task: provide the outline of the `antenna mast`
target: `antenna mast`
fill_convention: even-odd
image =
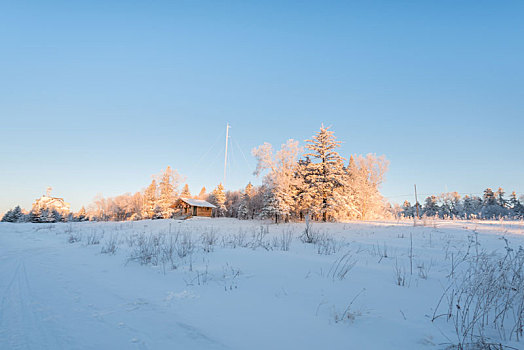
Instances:
[[[224,186],[225,189],[226,179],[227,160],[228,147],[229,131],[230,126],[227,122],[226,127],[225,153],[224,166],[223,187]]]

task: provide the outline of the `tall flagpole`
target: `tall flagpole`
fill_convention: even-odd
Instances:
[[[224,166],[223,187],[225,188],[226,180],[227,159],[228,148],[228,146],[229,130],[230,126],[227,122],[226,127],[225,153]]]

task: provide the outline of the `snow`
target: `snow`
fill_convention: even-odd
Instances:
[[[192,206],[201,207],[217,208],[214,205],[204,200],[189,198],[180,198],[182,201]]]
[[[488,251],[504,251],[504,238],[517,247],[524,244],[524,224],[520,222],[433,221],[414,227],[411,221],[360,222],[313,224],[313,228],[322,238],[318,244],[304,244],[299,238],[305,223],[272,224],[268,222],[228,219],[194,218],[186,221],[164,220],[130,222],[33,224],[0,223],[0,349],[291,349],[387,349],[442,349],[456,341],[453,325],[442,319],[431,321],[434,310],[448,282],[450,263],[445,250],[458,251],[466,245],[470,236],[476,232],[481,246]],[[195,244],[194,253],[175,260],[176,270],[162,263],[141,265],[137,260],[131,260],[139,238],[151,235],[180,236],[189,235]],[[332,269],[345,255],[355,264],[341,280]],[[395,264],[405,269],[407,277],[406,287],[395,284]],[[100,253],[112,239],[118,247],[114,255]],[[410,274],[410,235],[413,239],[414,273]],[[291,237],[289,250],[282,250],[284,237]],[[427,279],[420,276],[417,266],[426,266]],[[522,348],[524,343],[505,342],[516,348]],[[100,244],[87,244],[94,237],[100,238]],[[79,242],[68,243],[73,235]],[[349,306],[342,321],[337,322]]]
[[[70,204],[66,202],[65,202],[63,198],[51,197],[43,195],[41,198],[35,200],[35,203],[33,204],[33,208],[46,209],[52,210],[52,209],[56,210],[60,212],[69,212],[70,208]]]

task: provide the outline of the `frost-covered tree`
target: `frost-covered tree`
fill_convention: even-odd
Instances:
[[[251,215],[252,209],[252,205],[251,200],[254,193],[253,184],[252,186],[251,181],[245,188],[241,196],[241,199],[238,208],[238,212],[237,217],[240,219],[248,219]]]
[[[401,209],[402,211],[402,215],[407,218],[413,218],[415,214],[415,209],[411,204],[409,201],[405,200],[403,204]]]
[[[524,218],[524,207],[518,198],[516,193],[514,190],[511,194],[509,201],[509,205],[511,209],[511,217],[519,219]]]
[[[225,216],[230,217],[238,218],[239,208],[242,199],[242,195],[241,191],[235,190],[237,191],[226,191],[225,195],[226,195],[225,207],[227,208]]]
[[[157,204],[160,209],[161,214],[162,218],[166,219],[172,217],[174,210],[172,206],[178,194],[177,189],[180,181],[180,177],[176,170],[171,169],[169,165],[162,174],[160,178],[159,187],[159,195]]]
[[[156,181],[154,178],[151,183],[144,192],[143,197],[142,218],[149,219],[153,218],[155,211],[156,206],[157,208],[157,186]]]
[[[207,196],[207,192],[205,187],[202,187],[202,188],[198,196],[198,199],[200,199],[204,200]]]
[[[481,215],[480,214],[482,207],[482,199],[479,197],[466,195],[463,200],[462,206],[463,208],[463,216],[467,219],[477,218]]]
[[[440,209],[438,205],[438,198],[434,195],[427,197],[424,204],[424,215],[427,216],[432,217],[438,215]]]
[[[42,219],[42,212],[40,208],[38,207],[34,208],[33,208],[29,214],[29,221],[33,223],[39,223],[43,222]]]
[[[189,189],[188,184],[185,184],[180,194],[180,197],[185,198],[191,198],[191,194]]]
[[[88,220],[86,211],[84,206],[81,207],[81,208],[75,216],[75,221],[81,222],[86,221]]]
[[[440,217],[446,217],[450,218],[461,217],[462,215],[463,209],[461,201],[461,196],[456,192],[451,192],[447,193],[442,193],[439,197],[440,203],[441,203],[439,212],[441,213]]]
[[[226,199],[226,197],[222,183],[221,183],[213,190],[212,195],[212,200],[216,206],[216,210],[215,215],[219,217],[225,216],[227,209],[225,205]]]
[[[310,160],[305,163],[303,177],[305,193],[302,195],[311,199],[309,211],[315,216],[325,221],[329,218],[335,217],[337,211],[341,206],[345,206],[344,196],[340,196],[336,191],[347,185],[347,174],[343,164],[344,160],[336,150],[340,145],[341,142],[336,140],[333,132],[329,128],[322,125],[320,129],[311,139],[307,140],[305,148],[309,151],[304,156]]]
[[[23,222],[24,220],[24,214],[20,206],[17,205],[13,210],[12,212],[13,222]]]
[[[16,206],[16,207],[12,209],[7,211],[2,218],[1,222],[11,222],[16,223],[25,221],[25,216],[20,206]]]
[[[491,188],[487,188],[484,192],[483,199],[483,204],[481,212],[482,217],[488,219],[498,218],[499,217],[504,216],[505,212],[504,208],[499,205],[499,202],[497,197]]]
[[[13,211],[14,210],[10,209],[3,215],[1,222],[15,222],[13,218]]]
[[[266,194],[264,197],[272,202],[266,204],[272,207],[271,211],[276,211],[275,221],[278,221],[278,216],[283,217],[285,221],[288,221],[290,216],[295,209],[296,201],[297,180],[295,174],[298,160],[301,150],[297,141],[291,139],[281,146],[281,149],[274,153],[272,147],[268,142],[252,150],[252,153],[257,159],[257,167],[254,174],[258,176],[267,170],[267,174],[264,177],[263,182],[267,190],[273,193],[270,195]]]
[[[507,202],[505,198],[504,197],[505,193],[503,189],[500,187],[499,187],[495,194],[497,204],[501,207],[504,208],[508,207],[507,206]]]
[[[385,217],[388,207],[385,200],[380,193],[379,188],[383,181],[389,163],[384,156],[377,156],[374,154],[367,154],[365,157],[361,155],[356,156],[351,156],[347,169],[348,176],[348,182],[344,190],[346,202],[346,209],[348,218],[367,219],[373,219]]]
[[[263,193],[264,205],[260,214],[261,218],[266,219],[274,219],[276,224],[278,223],[278,219],[281,214],[278,201],[273,190],[269,188],[265,188],[264,195]]]

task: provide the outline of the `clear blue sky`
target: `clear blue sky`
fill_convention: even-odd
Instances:
[[[319,2],[256,1],[5,1],[0,3],[0,213],[17,204],[29,209],[32,201],[52,185],[55,195],[64,197],[76,209],[91,202],[97,192],[109,196],[140,190],[151,181],[151,176],[169,165],[185,175],[193,193],[203,185],[210,189],[221,181],[225,122],[232,124],[232,150],[228,189],[238,189],[249,181],[260,182],[251,176],[255,163],[249,150],[266,141],[278,146],[290,138],[302,141],[317,131],[321,123],[329,124],[343,143],[341,154],[347,158],[352,153],[384,153],[391,163],[382,194],[397,202],[405,200],[416,182],[421,194],[456,190],[462,193],[478,193],[488,186],[524,193],[524,1],[403,1]]]

